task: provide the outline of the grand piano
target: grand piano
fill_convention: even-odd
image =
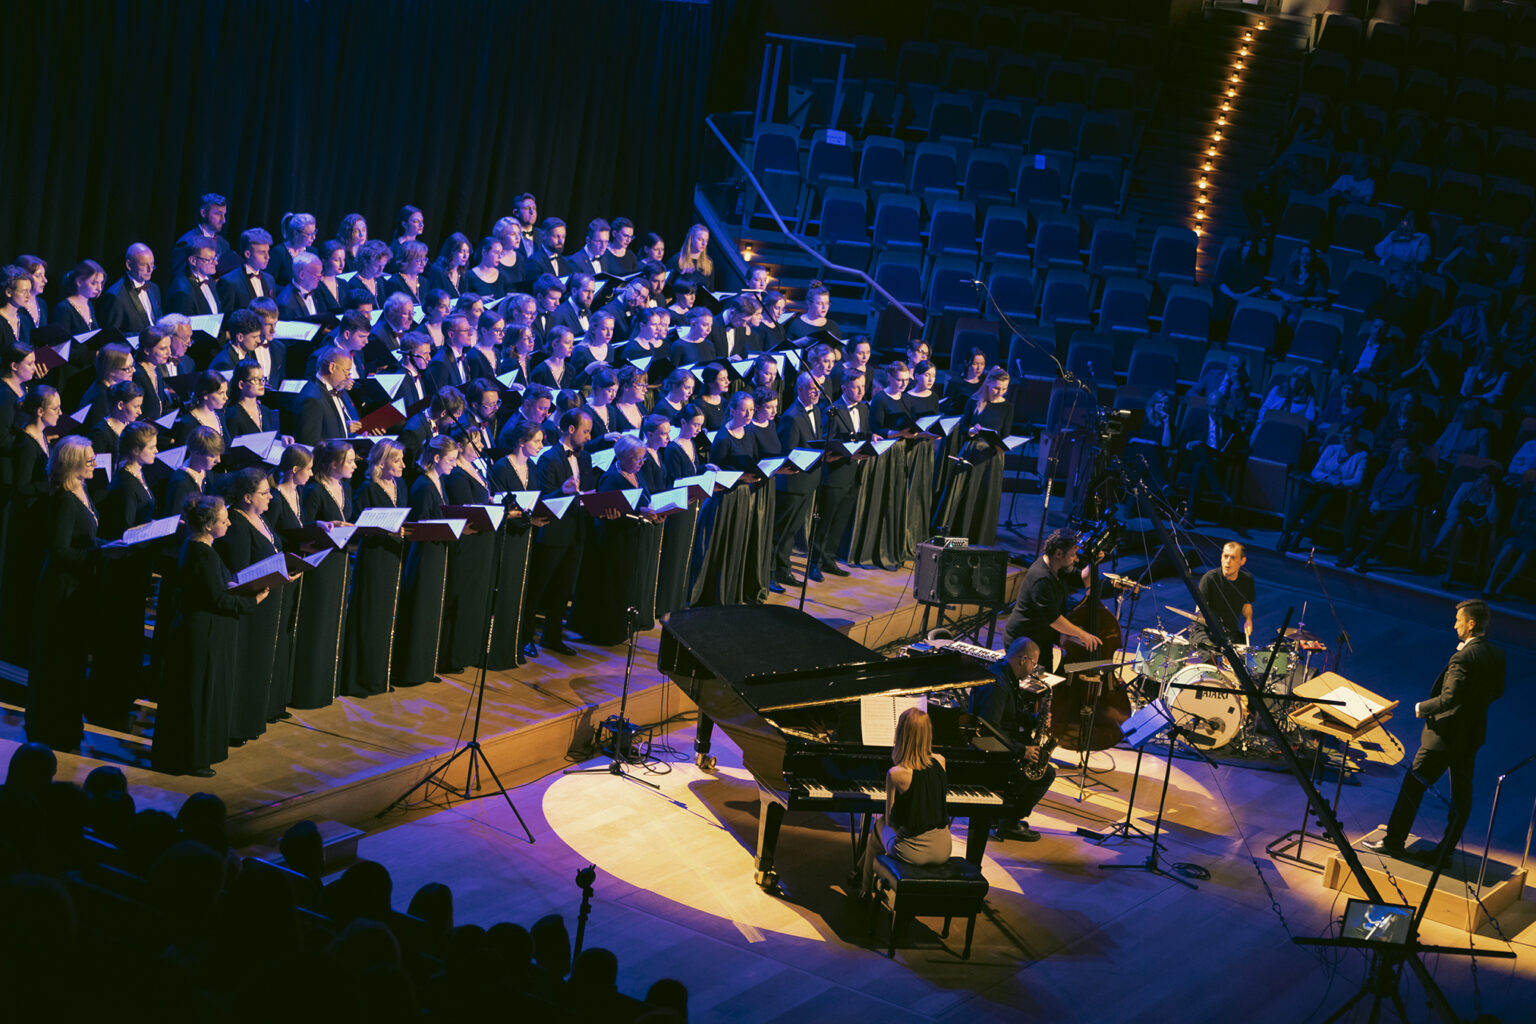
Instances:
[[[994,678],[981,664],[952,652],[888,660],[809,615],[786,606],[723,606],[674,612],[662,633],[657,666],[701,708],[696,747],[701,764],[713,764],[709,752],[715,723],[741,748],[745,766],[759,785],[760,807],[755,879],[768,892],[779,891],[773,855],[785,811],[863,813],[866,836],[870,814],[883,812],[890,747],[862,743],[861,696],[935,694],[992,682]],[[969,818],[966,858],[979,865],[993,821],[1018,816],[1012,802],[1022,771],[1021,751],[988,723],[949,704],[928,701],[934,728],[934,750],[946,757],[950,816]]]

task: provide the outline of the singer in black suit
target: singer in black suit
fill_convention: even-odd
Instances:
[[[544,647],[569,656],[576,652],[565,643],[563,635],[565,615],[579,572],[586,526],[580,508],[574,503],[562,517],[538,529],[530,557],[528,588],[523,624],[524,652],[527,657],[538,657],[539,651],[533,640],[534,619],[541,613],[545,619],[540,641]],[[568,497],[592,489],[596,480],[589,455],[583,450],[592,433],[592,418],[587,412],[574,409],[562,413],[559,423],[561,431],[560,441],[543,452],[536,465],[537,487],[543,499]]]
[[[275,279],[265,269],[270,257],[271,237],[264,229],[254,228],[243,232],[240,239],[242,256],[242,265],[218,278],[218,298],[225,311],[247,308],[253,300],[259,297],[274,297],[277,291]]]
[[[829,457],[826,462],[821,498],[822,511],[813,540],[807,576],[814,582],[821,582],[823,571],[837,575],[849,574],[836,563],[854,513],[861,475],[861,466],[852,458]],[[841,398],[826,409],[827,440],[867,440],[871,435],[871,412],[864,400],[864,376],[856,375],[849,378]]]
[[[1361,843],[1364,848],[1400,858],[1425,790],[1449,770],[1451,783],[1451,805],[1447,830],[1430,856],[1436,861],[1455,850],[1473,804],[1473,772],[1476,753],[1485,741],[1488,706],[1503,694],[1505,681],[1505,654],[1485,638],[1491,612],[1482,600],[1467,600],[1456,604],[1454,626],[1461,643],[1435,681],[1430,697],[1414,706],[1415,716],[1425,720],[1419,749],[1403,782],[1382,838]]]
[[[217,284],[213,276],[217,267],[217,251],[211,242],[197,244],[189,253],[187,265],[177,270],[165,293],[165,304],[168,311],[190,316],[210,315],[224,311],[216,290]]]
[[[822,479],[822,466],[818,463],[810,471],[776,476],[776,501],[774,535],[773,581],[783,586],[799,585],[791,572],[791,555],[795,539],[809,515]],[[825,410],[817,408],[821,395],[820,385],[807,373],[801,373],[797,381],[795,402],[781,415],[778,431],[783,453],[788,453],[825,437]]]
[[[164,314],[159,287],[150,280],[155,268],[153,251],[146,245],[136,242],[128,248],[126,259],[126,274],[106,290],[97,306],[103,325],[114,328],[126,334],[138,334]],[[150,308],[147,312],[144,303],[146,295]]]
[[[324,440],[349,436],[356,418],[342,389],[350,379],[353,363],[351,355],[340,348],[324,349],[318,359],[319,371],[316,378],[306,383],[300,393],[295,425],[291,433],[297,443],[313,446]]]

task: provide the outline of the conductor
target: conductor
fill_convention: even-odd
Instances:
[[[1429,856],[1435,861],[1454,850],[1469,816],[1473,800],[1472,778],[1476,752],[1485,740],[1488,706],[1503,694],[1505,678],[1505,655],[1485,638],[1490,616],[1488,607],[1482,600],[1467,600],[1456,604],[1454,627],[1461,642],[1434,683],[1430,697],[1414,705],[1415,716],[1425,720],[1420,746],[1403,781],[1383,837],[1361,843],[1364,849],[1400,858],[1425,790],[1449,770],[1451,787],[1449,820],[1445,835]]]

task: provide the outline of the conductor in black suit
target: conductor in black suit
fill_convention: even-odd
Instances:
[[[1420,747],[1403,782],[1382,838],[1361,843],[1365,849],[1400,858],[1425,790],[1449,770],[1451,785],[1449,821],[1445,835],[1430,856],[1436,861],[1453,851],[1467,822],[1473,802],[1473,770],[1476,753],[1485,740],[1488,706],[1503,694],[1505,678],[1505,655],[1485,638],[1491,612],[1482,600],[1465,600],[1456,605],[1454,627],[1461,642],[1436,680],[1429,698],[1414,705],[1415,716],[1425,720]]]
[[[791,571],[791,555],[795,538],[811,509],[815,495],[822,482],[822,467],[819,463],[809,471],[775,476],[777,495],[774,531],[774,557],[772,582],[782,586],[799,585]],[[817,407],[822,393],[820,387],[808,373],[801,373],[797,379],[796,400],[780,418],[778,430],[782,451],[786,453],[825,437],[825,411]]]
[[[347,437],[359,428],[356,414],[345,391],[351,384],[354,361],[351,354],[337,347],[328,347],[320,353],[317,362],[318,371],[315,378],[306,383],[300,394],[292,436],[297,443],[313,446],[322,441]]]
[[[275,297],[276,291],[275,279],[265,271],[269,261],[272,242],[270,234],[262,228],[250,228],[240,235],[241,265],[219,278],[218,286],[220,303],[225,310],[247,308],[254,299],[262,297]]]
[[[105,292],[98,306],[103,326],[114,328],[126,334],[137,334],[159,319],[163,312],[159,288],[150,279],[156,267],[153,251],[144,243],[133,243],[127,250],[125,259],[126,273]]]
[[[177,271],[165,293],[165,304],[169,311],[189,316],[212,315],[223,311],[216,292],[217,248],[210,239],[196,240],[189,246],[186,264]]]

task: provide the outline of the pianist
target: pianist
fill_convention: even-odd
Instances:
[[[1034,711],[1020,703],[1020,682],[1030,678],[1036,670],[1040,656],[1040,647],[1028,637],[1020,637],[1012,643],[1004,657],[992,663],[990,669],[996,677],[996,682],[974,688],[972,692],[972,712],[998,729],[1005,737],[1023,743],[1026,764],[1040,764],[1043,752],[1038,744],[1043,740]],[[1049,789],[1056,777],[1055,769],[1046,759],[1040,779],[1028,779],[1021,774],[1019,789],[1013,800],[1022,817],[1015,823],[1000,823],[993,832],[1000,838],[1031,842],[1039,840],[1041,834],[1029,827],[1027,816]]]
[[[914,865],[946,864],[951,854],[951,841],[946,810],[947,787],[944,757],[932,752],[933,727],[927,711],[910,707],[899,717],[892,752],[892,767],[886,772],[886,800],[884,816],[870,836],[864,852],[859,898],[872,896],[874,858],[885,851]]]

